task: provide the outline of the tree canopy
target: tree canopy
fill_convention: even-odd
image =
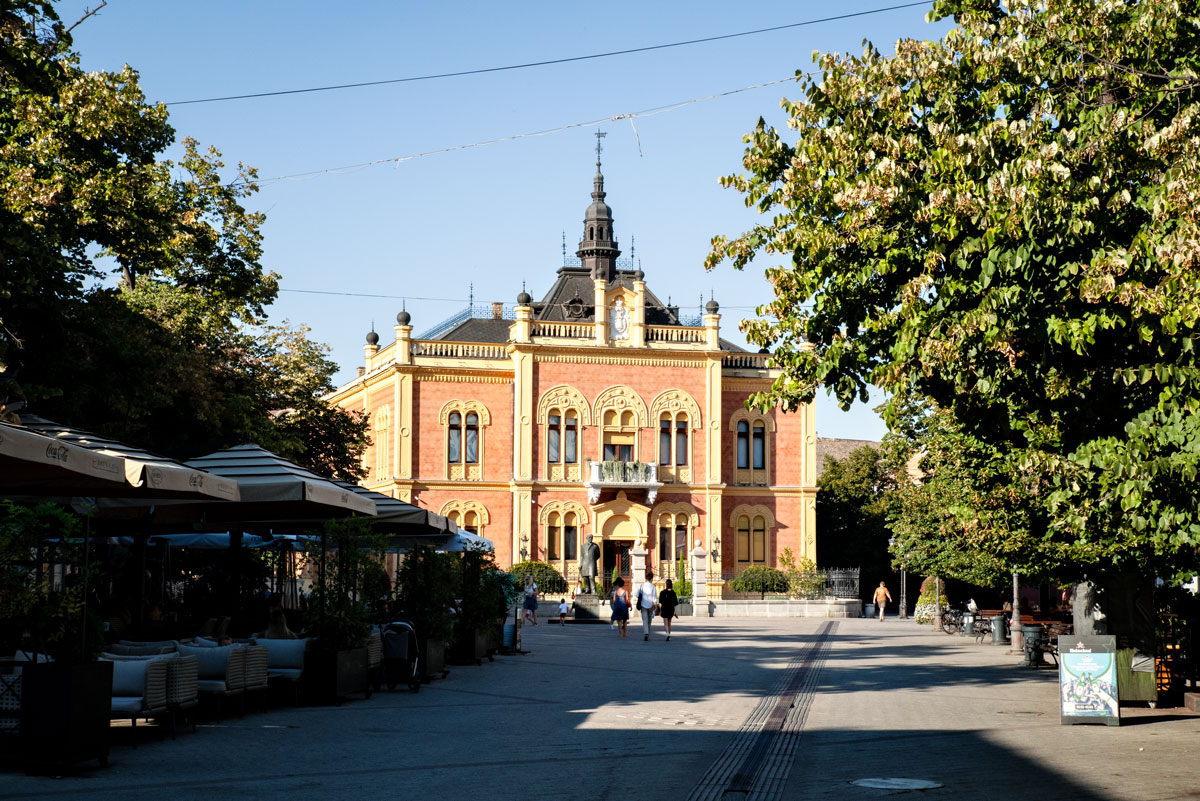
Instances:
[[[722,179],[770,219],[735,238],[714,237],[709,268],[727,260],[741,270],[761,252],[784,260],[765,268],[776,297],[743,327],[751,341],[771,348],[782,376],[754,402],[795,407],[825,385],[844,407],[865,399],[869,384],[880,386],[897,398],[921,396],[945,412],[968,450],[991,465],[981,475],[964,463],[961,479],[982,494],[1008,486],[1025,522],[986,546],[1064,578],[1100,571],[1194,569],[1200,540],[1200,511],[1192,489],[1200,459],[1200,375],[1195,366],[1195,331],[1200,312],[1200,26],[1195,5],[1171,0],[1127,2],[1076,0],[939,0],[929,18],[953,17],[957,26],[938,41],[900,40],[892,57],[868,45],[861,55],[816,54],[816,74],[797,73],[803,99],[782,101],[797,140],[791,145],[763,121],[746,137],[745,172]]]
[[[179,161],[161,158],[176,137],[164,105],[147,102],[132,67],[115,73],[83,71],[69,33],[50,2],[15,0],[0,5],[0,415],[26,410],[170,454],[187,455],[250,439],[325,472],[356,479],[366,438],[366,421],[320,400],[336,371],[323,347],[308,340],[306,327],[267,326],[266,311],[278,292],[278,275],[262,266],[262,216],[243,205],[257,190],[254,169],[241,164],[229,177],[219,152],[185,137]]]
[[[820,491],[817,498],[817,553],[824,567],[860,567],[864,576],[880,576],[889,572],[888,541],[891,535],[886,518],[886,497],[895,482],[879,449],[867,445],[855,449],[842,459],[827,456],[817,483]]]

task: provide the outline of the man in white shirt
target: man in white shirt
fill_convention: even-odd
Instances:
[[[658,602],[658,593],[653,581],[653,571],[646,570],[646,579],[637,592],[638,608],[641,613],[644,641],[648,641],[652,619],[654,614],[653,610]]]

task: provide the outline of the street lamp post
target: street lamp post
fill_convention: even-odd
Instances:
[[[898,615],[899,619],[907,619],[906,584],[906,570],[902,562],[900,571],[901,579],[899,598],[899,611]],[[890,537],[888,543],[889,549],[894,548],[896,541],[895,537]]]

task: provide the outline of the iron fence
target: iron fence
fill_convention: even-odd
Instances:
[[[727,594],[737,597],[762,597],[767,595],[797,599],[814,600],[827,598],[858,599],[860,568],[821,569],[812,571],[801,571],[787,572],[774,570],[757,575],[743,590],[735,590],[729,585],[745,572],[746,568],[722,572],[722,579],[726,582]]]

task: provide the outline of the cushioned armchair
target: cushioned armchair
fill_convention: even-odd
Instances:
[[[168,659],[152,659],[126,658],[113,660],[113,675],[111,713],[112,719],[129,719],[135,728],[138,719],[156,717],[164,714],[168,711],[167,697]]]

